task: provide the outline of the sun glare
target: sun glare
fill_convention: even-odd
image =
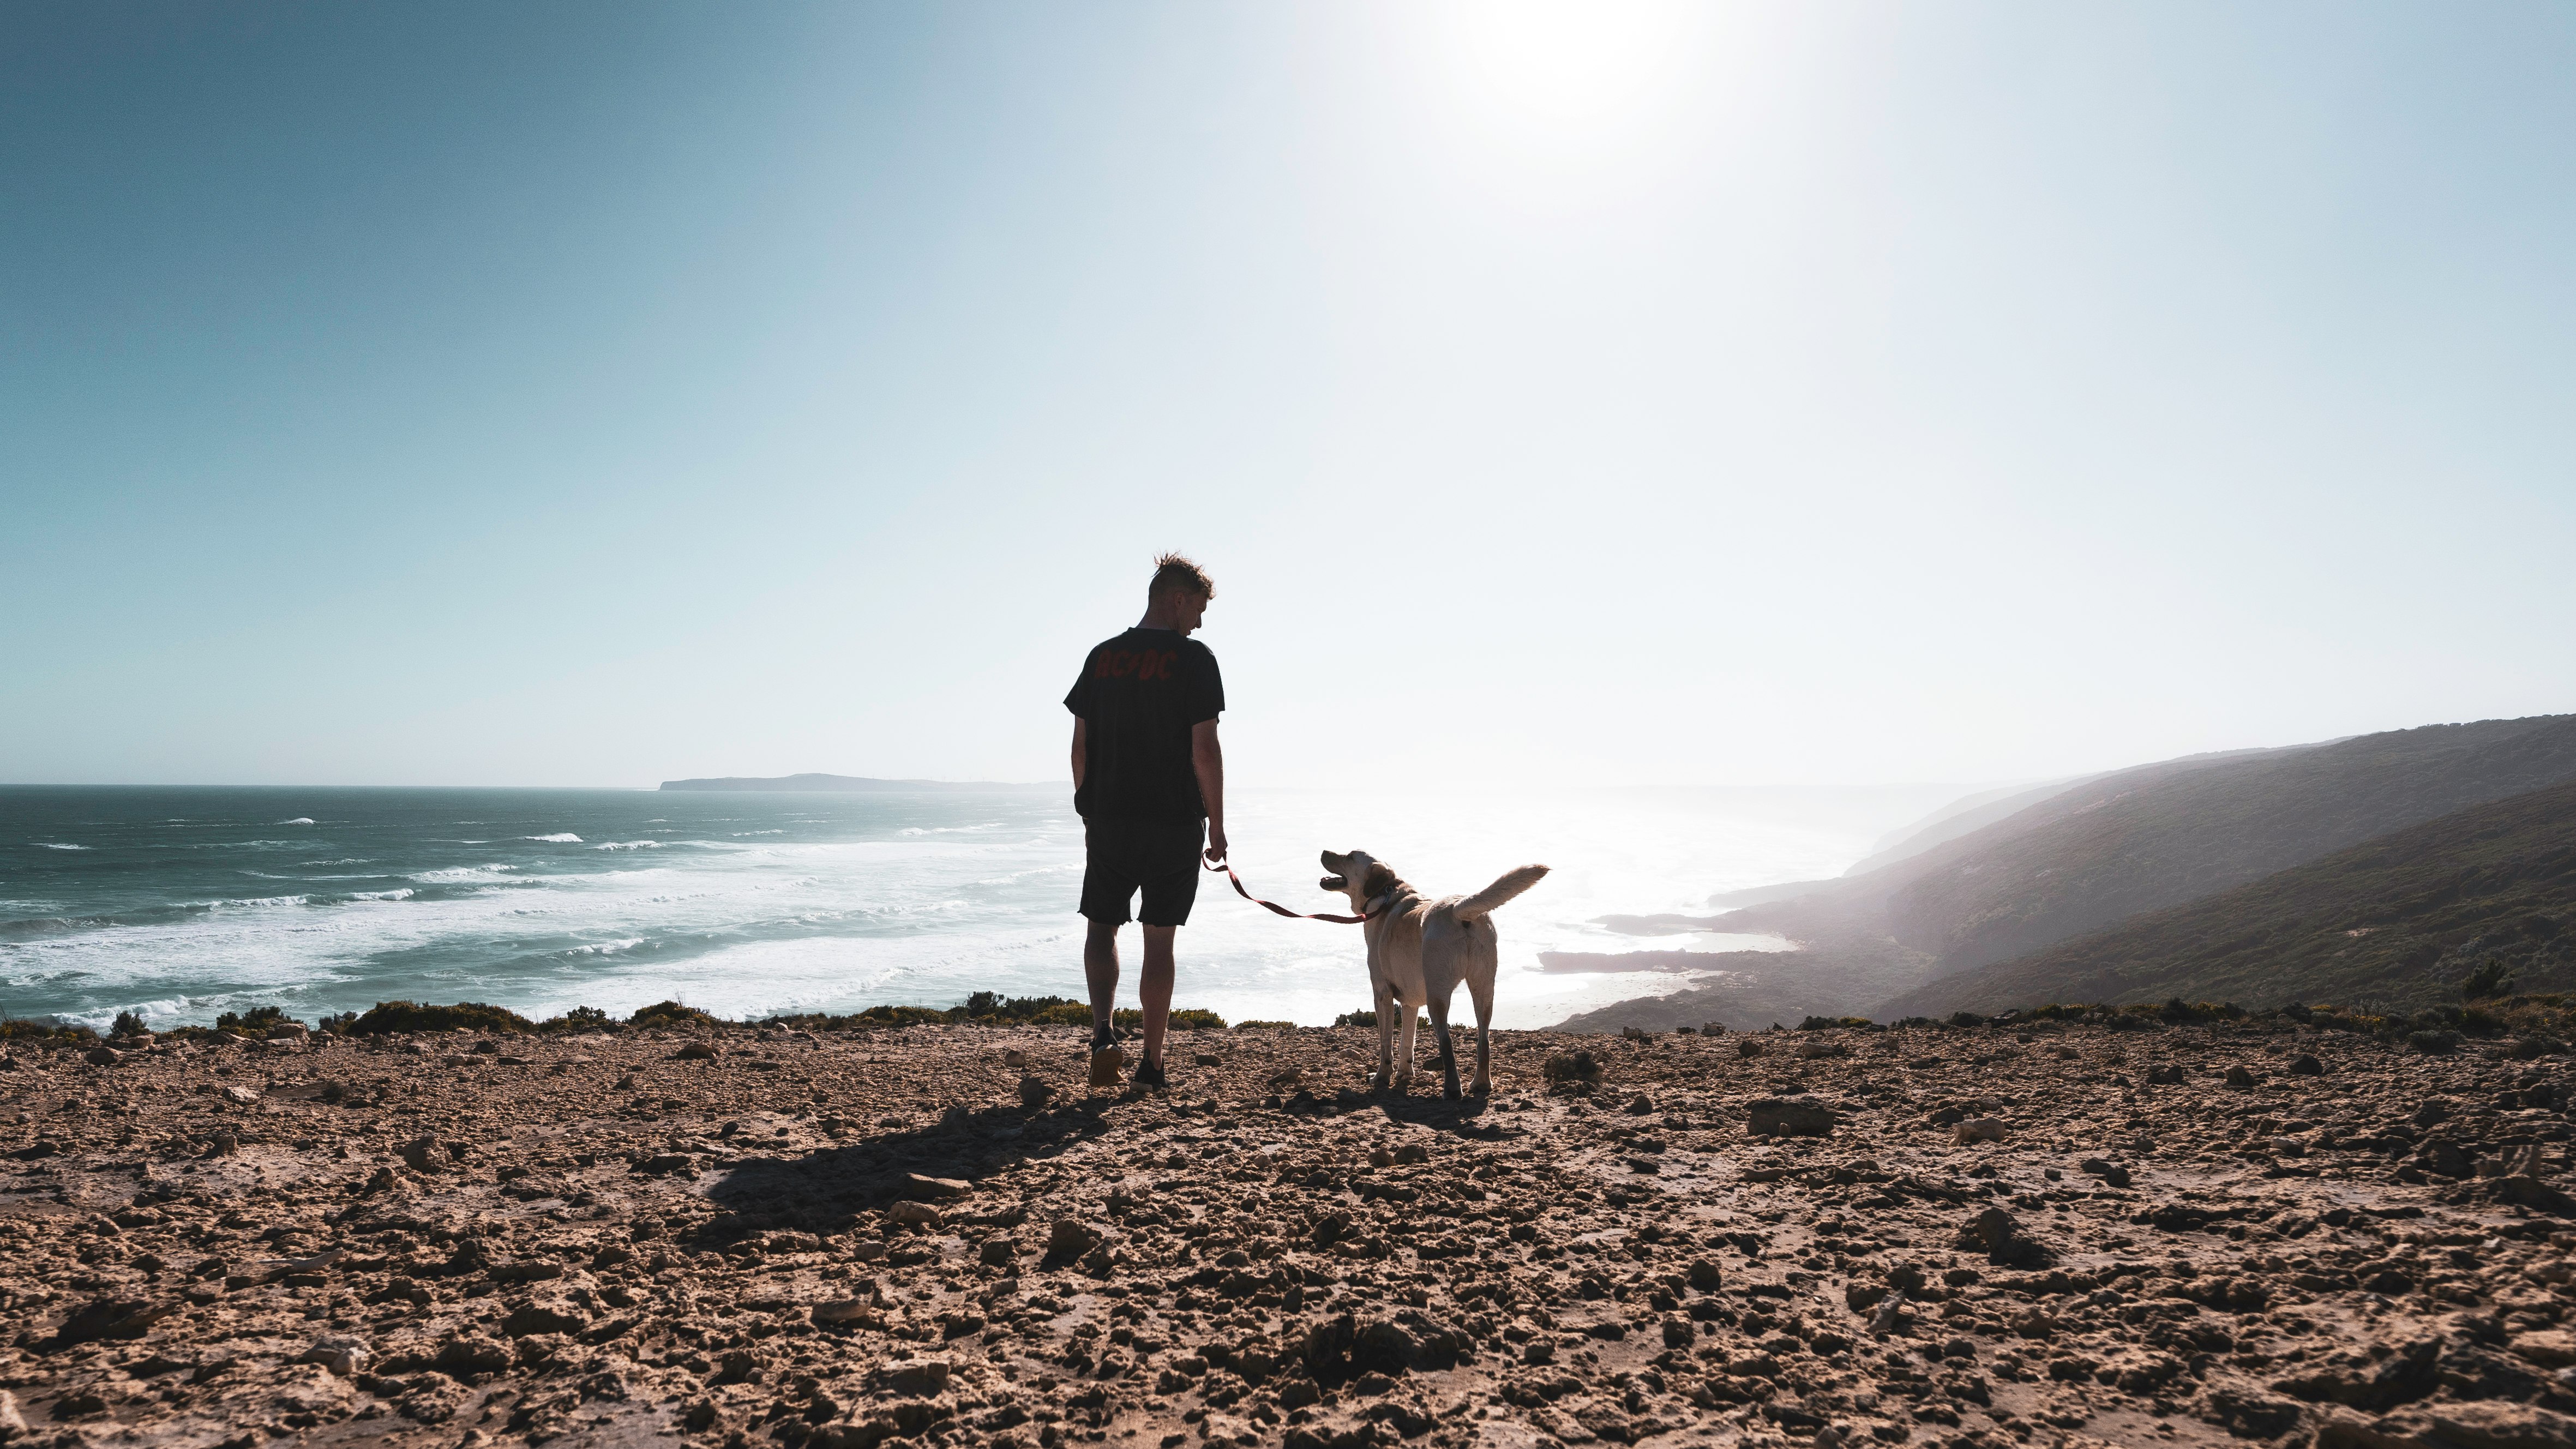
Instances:
[[[1706,6],[1664,3],[1660,0],[1610,0],[1606,3],[1553,3],[1549,0],[1490,0],[1453,7],[1447,13],[1453,45],[1470,81],[1492,101],[1527,120],[1554,126],[1587,127],[1616,121],[1674,84],[1692,35],[1709,12]]]

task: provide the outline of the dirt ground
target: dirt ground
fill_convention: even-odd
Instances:
[[[1176,1035],[1169,1092],[1087,1093],[1079,1029],[930,1028],[818,1035],[748,1026],[539,1038],[461,1034],[138,1044],[111,1062],[77,1047],[16,1042],[0,1077],[0,1436],[12,1444],[773,1444],[1450,1446],[1591,1443],[1886,1445],[2297,1444],[2576,1449],[2574,1205],[2559,1193],[2572,1074],[2538,1042],[2420,1055],[2352,1035],[2225,1024],[2138,1031],[1978,1028],[1610,1038],[1498,1032],[1493,1096],[1449,1103],[1431,1073],[1402,1095],[1368,1092],[1375,1033],[1311,1029]]]

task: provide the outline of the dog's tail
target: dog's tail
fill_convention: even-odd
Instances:
[[[1453,909],[1453,915],[1463,920],[1487,915],[1532,887],[1549,872],[1549,866],[1532,864],[1513,869],[1482,890],[1460,901]]]

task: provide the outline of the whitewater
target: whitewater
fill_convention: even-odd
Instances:
[[[893,1003],[949,1007],[975,991],[1080,997],[1082,830],[1063,786],[970,792],[923,791],[857,795],[554,790],[0,787],[0,1011],[102,1025],[129,1008],[158,1029],[271,1002],[306,1020],[393,999],[492,1002],[540,1019],[583,1004],[620,1014],[673,998],[732,1019]],[[1619,999],[1678,990],[1687,980],[1661,972],[1544,972],[1540,952],[1778,949],[1784,941],[1685,930],[1645,937],[1600,925],[1602,915],[1709,914],[1712,892],[1833,874],[1867,853],[1876,834],[1939,802],[1941,791],[1903,790],[1829,809],[1723,791],[1653,790],[1424,794],[1241,790],[1230,804],[1235,863],[1252,889],[1305,912],[1343,908],[1317,887],[1319,849],[1369,849],[1433,893],[1464,892],[1525,861],[1552,865],[1553,874],[1503,913],[1498,1025],[1531,1028]],[[1358,929],[1270,916],[1208,874],[1180,943],[1178,1003],[1245,1019],[1321,1024],[1368,1003]],[[1121,1001],[1134,1003],[1135,933]]]

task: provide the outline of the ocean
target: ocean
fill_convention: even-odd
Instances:
[[[669,997],[732,1018],[894,1003],[953,1006],[975,990],[1080,998],[1082,832],[1065,787],[840,794],[517,789],[64,787],[0,786],[0,1011],[103,1025],[128,1008],[159,1029],[271,1002],[304,1019],[393,999],[491,1002],[539,1019],[584,1004],[617,1014]],[[1676,990],[1685,978],[1651,972],[1543,973],[1539,951],[1781,948],[1776,940],[1684,931],[1658,937],[1615,933],[1595,921],[1604,914],[1708,913],[1711,892],[1838,873],[1882,834],[1955,793],[1927,787],[1800,798],[1780,792],[1619,790],[1424,794],[1243,790],[1229,804],[1236,864],[1253,890],[1304,912],[1345,908],[1317,887],[1319,848],[1370,850],[1431,893],[1467,892],[1526,860],[1552,865],[1550,877],[1503,911],[1497,1025],[1533,1028],[1615,1000]],[[1245,1018],[1319,1024],[1369,1003],[1358,928],[1272,917],[1208,874],[1179,943],[1178,1004]],[[1128,931],[1122,1004],[1134,1004],[1137,936]]]

